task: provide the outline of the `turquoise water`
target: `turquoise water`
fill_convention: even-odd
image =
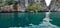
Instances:
[[[45,17],[45,12],[41,12],[36,14],[30,13],[0,13],[0,28],[4,28],[15,27],[19,27],[22,26],[20,27],[29,26],[30,23],[31,25],[31,23],[35,25],[39,25],[43,20]],[[60,12],[52,12],[50,15],[50,19],[54,20],[52,21],[51,22],[51,23],[60,27]]]
[[[52,12],[50,16],[50,19],[54,20],[51,22],[51,23],[60,27],[60,12]]]

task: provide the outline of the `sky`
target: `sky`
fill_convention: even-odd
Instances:
[[[45,0],[47,6],[49,6],[51,2],[51,0]]]

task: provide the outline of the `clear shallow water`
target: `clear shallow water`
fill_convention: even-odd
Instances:
[[[45,17],[45,12],[41,12],[37,14],[29,13],[0,13],[0,27],[3,28],[16,27],[22,27],[26,26],[27,28],[27,26],[31,28],[35,27],[36,28],[37,27],[42,28],[46,28],[44,27],[48,28],[49,26],[42,26],[38,24],[41,24],[43,20]],[[60,12],[52,12],[50,15],[50,19],[54,20],[50,22],[50,23],[59,27],[56,28],[60,27]],[[35,25],[29,26],[29,23],[30,25],[31,23]],[[52,26],[50,26],[50,27],[51,27]]]

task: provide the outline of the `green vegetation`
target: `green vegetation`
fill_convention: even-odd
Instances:
[[[16,11],[17,9],[17,2],[15,1],[13,1],[13,7]]]
[[[28,6],[27,9],[28,10],[32,10],[36,12],[37,14],[38,12],[39,11],[40,11],[44,9],[44,7],[40,4],[42,3],[35,3],[33,4]]]
[[[10,0],[5,0],[4,2],[0,2],[0,7],[7,5]]]
[[[0,3],[0,7],[4,6],[2,5],[4,4]]]

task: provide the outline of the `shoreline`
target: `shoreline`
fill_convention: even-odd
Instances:
[[[8,11],[10,12],[6,11],[4,11],[0,12],[1,13],[23,13],[23,11]],[[29,11],[24,11],[24,13],[29,12],[30,13],[34,13]],[[41,12],[49,12],[47,11],[38,11],[38,13]],[[50,11],[53,12],[60,12],[60,11]]]

